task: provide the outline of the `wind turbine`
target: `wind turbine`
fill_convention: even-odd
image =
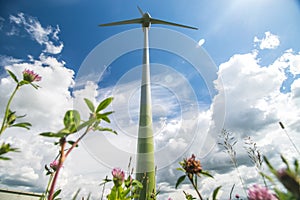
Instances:
[[[197,28],[193,27],[157,19],[151,17],[149,13],[144,13],[138,6],[138,9],[142,16],[143,17],[139,18],[121,21],[103,24],[98,25],[101,26],[109,26],[129,24],[142,24],[144,35],[143,62],[142,72],[141,93],[140,105],[139,128],[138,133],[137,154],[136,175],[136,179],[142,182],[143,186],[139,199],[144,200],[150,200],[156,192],[155,170],[154,155],[154,144],[152,122],[151,94],[150,72],[149,51],[149,43],[148,34],[151,24],[159,24],[176,26],[186,28],[193,29],[197,30]]]

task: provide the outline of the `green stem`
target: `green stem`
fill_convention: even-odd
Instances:
[[[6,122],[9,112],[9,108],[13,98],[15,95],[17,91],[20,87],[20,86],[19,82],[16,87],[10,97],[6,106],[5,113],[2,124],[0,131],[0,137],[1,135],[7,127]]]
[[[194,188],[198,195],[200,199],[200,200],[204,200],[203,199],[194,181],[193,182],[193,177],[190,177],[188,174],[188,177]]]
[[[265,178],[261,173],[261,170],[259,170],[259,172],[263,180],[265,186],[268,190],[268,188]]]
[[[50,186],[54,176],[53,176],[55,172],[53,172],[52,174],[51,172],[50,178],[49,178],[47,186],[43,197],[42,200],[46,199],[46,197],[49,192]]]

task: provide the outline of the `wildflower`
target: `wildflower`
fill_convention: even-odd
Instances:
[[[37,75],[39,74],[34,73],[34,71],[27,69],[26,68],[23,72],[23,80],[27,81],[31,83],[35,81],[37,82],[41,80],[41,76]]]
[[[189,158],[184,160],[184,161],[182,165],[182,166],[186,172],[186,173],[190,175],[197,174],[195,175],[200,175],[200,174],[202,170],[202,168],[199,160],[195,160],[195,156],[193,153],[192,156]]]
[[[54,161],[50,163],[50,167],[55,171],[57,170],[59,164],[57,160],[54,160]]]
[[[269,190],[265,187],[259,185],[255,185],[248,189],[248,199],[251,200],[278,200],[278,198],[273,194],[272,194],[270,190]]]
[[[121,186],[124,180],[125,176],[124,170],[123,172],[122,170],[118,168],[114,168],[112,171],[113,179],[113,181],[116,187]]]

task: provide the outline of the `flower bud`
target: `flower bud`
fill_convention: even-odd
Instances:
[[[118,168],[114,168],[112,171],[113,179],[113,181],[116,187],[121,186],[123,183],[125,176],[124,170],[123,172],[122,170]]]
[[[34,71],[27,69],[26,68],[23,72],[23,80],[27,81],[31,83],[35,81],[37,82],[41,80],[41,76],[37,75],[39,74],[34,73]]]
[[[59,162],[56,160],[54,160],[54,161],[50,163],[50,166],[55,172],[58,168]]]
[[[184,160],[183,167],[187,174],[192,175],[194,174],[199,175],[201,173],[202,169],[201,165],[199,160],[195,160],[195,156],[193,153],[192,156],[189,158]]]

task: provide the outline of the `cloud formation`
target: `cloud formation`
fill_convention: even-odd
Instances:
[[[257,43],[258,43],[260,49],[273,49],[277,48],[280,44],[280,41],[278,36],[271,33],[272,32],[267,31],[266,33],[265,31],[265,37],[261,39],[259,39],[256,35],[254,38],[254,42]]]
[[[10,21],[11,23],[16,25],[19,27],[24,28],[29,35],[34,40],[39,44],[45,46],[45,48],[42,52],[53,54],[60,54],[64,46],[62,42],[58,42],[58,44],[54,44],[53,39],[56,43],[59,39],[58,35],[60,31],[58,24],[55,29],[51,26],[45,27],[44,28],[38,20],[33,17],[25,15],[24,13],[19,13],[16,15],[10,15]],[[19,34],[19,30],[14,26],[13,26],[10,32],[6,33],[10,36],[17,35]]]

